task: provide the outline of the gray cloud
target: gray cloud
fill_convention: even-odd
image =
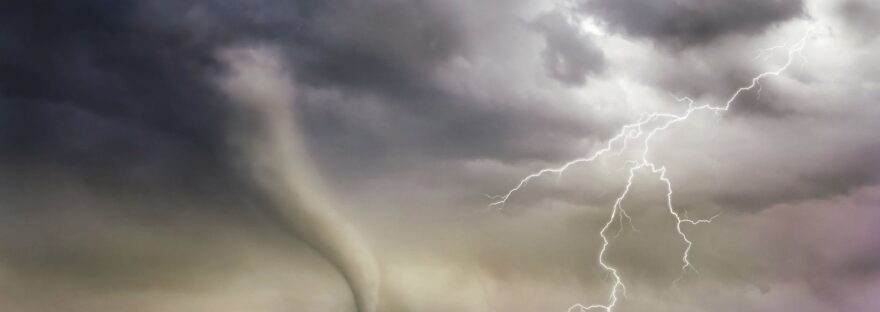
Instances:
[[[877,36],[880,25],[877,21],[880,14],[880,8],[875,3],[859,0],[848,0],[839,3],[837,9],[845,24],[857,31],[863,39],[872,39]]]
[[[567,19],[558,6],[534,1],[282,1],[149,1],[5,3],[0,9],[0,310],[48,311],[63,307],[72,311],[351,311],[355,305],[340,271],[351,249],[333,247],[334,225],[370,246],[382,270],[381,311],[563,311],[576,302],[603,302],[609,286],[607,276],[597,265],[598,232],[623,186],[626,160],[639,158],[636,150],[532,181],[502,211],[484,212],[488,194],[501,193],[531,172],[595,152],[618,127],[645,112],[681,112],[685,107],[670,96],[690,96],[702,103],[719,103],[758,72],[779,66],[780,50],[756,59],[757,50],[790,41],[802,34],[797,17],[809,16],[821,29],[792,69],[763,83],[761,94],[745,93],[728,115],[699,114],[656,137],[650,157],[667,166],[675,187],[674,204],[697,218],[722,213],[712,225],[683,228],[694,239],[693,261],[701,276],[687,273],[676,291],[669,284],[680,275],[681,242],[664,207],[663,187],[649,174],[638,174],[632,197],[623,202],[638,232],[621,223],[609,255],[631,287],[619,311],[830,311],[873,311],[878,284],[875,215],[880,145],[876,135],[878,84],[873,5],[865,1],[588,1],[576,8],[609,30],[595,33]],[[290,74],[238,75],[221,89],[216,84],[237,61],[217,54],[228,47],[274,46],[273,60],[289,65]],[[327,180],[342,222],[319,224],[283,211],[321,180]],[[265,96],[295,103],[291,121],[278,112],[255,116],[241,105]],[[278,124],[286,125],[270,143],[245,135],[230,143],[229,133],[259,132]],[[278,152],[299,134],[304,140],[294,155]],[[324,236],[305,238],[289,225],[297,223]],[[254,178],[248,163],[264,170]]]
[[[659,44],[674,46],[686,46],[706,44],[719,37],[732,34],[753,34],[763,32],[767,27],[804,14],[804,6],[802,0],[785,0],[775,1],[745,0],[727,1],[723,0],[701,1],[671,1],[625,0],[620,1],[606,0],[586,0],[582,6],[583,13],[600,18],[613,30],[636,37],[649,38]]]
[[[605,65],[603,52],[591,42],[589,38],[568,21],[564,15],[558,12],[552,12],[542,15],[532,23],[536,30],[544,35],[546,45],[541,55],[543,59],[545,68],[549,75],[561,82],[577,86],[585,84],[587,75],[601,73]]]

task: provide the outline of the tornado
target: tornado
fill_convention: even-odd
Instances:
[[[352,292],[357,312],[376,312],[380,282],[380,276],[376,261],[364,241],[351,224],[340,215],[319,176],[296,126],[294,112],[294,85],[290,73],[277,50],[267,46],[249,46],[224,49],[216,53],[224,68],[223,73],[215,79],[218,86],[229,99],[233,106],[234,120],[230,136],[240,168],[244,171],[288,229],[327,260],[341,273]]]

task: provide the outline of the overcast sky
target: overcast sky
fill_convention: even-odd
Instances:
[[[564,311],[574,304],[606,304],[614,280],[597,262],[602,240],[599,234],[627,180],[627,169],[640,154],[639,147],[532,180],[498,207],[486,207],[532,172],[596,153],[624,126],[654,112],[684,114],[689,104],[675,99],[688,96],[697,104],[721,105],[760,73],[781,68],[800,38],[807,38],[787,69],[736,98],[727,113],[697,112],[652,138],[650,159],[668,170],[675,209],[697,219],[717,216],[712,223],[682,227],[693,243],[689,259],[696,270],[680,271],[685,246],[666,207],[666,188],[650,170],[639,171],[623,206],[633,221],[611,225],[607,261],[616,267],[628,289],[613,311],[876,311],[880,306],[880,169],[880,18],[880,4],[867,0],[581,0],[559,1],[489,0],[347,0],[71,1],[11,1],[0,5],[0,311],[364,311],[367,301],[379,312],[427,311]]]

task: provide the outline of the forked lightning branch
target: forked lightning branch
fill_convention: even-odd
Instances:
[[[721,105],[699,104],[687,97],[676,99],[680,102],[689,104],[687,110],[683,114],[663,113],[654,113],[646,115],[635,122],[623,126],[615,136],[608,140],[606,146],[587,157],[574,159],[560,166],[542,169],[525,177],[504,194],[490,197],[493,201],[488,207],[501,209],[511,197],[529,184],[532,180],[550,174],[561,174],[573,166],[590,163],[606,155],[619,156],[634,144],[641,144],[643,149],[638,159],[628,160],[626,186],[614,202],[609,217],[599,232],[602,243],[598,256],[599,266],[613,278],[606,303],[588,305],[579,303],[571,306],[567,312],[582,312],[595,310],[612,312],[627,289],[617,267],[607,261],[606,254],[612,240],[606,233],[615,221],[630,220],[622,204],[629,194],[637,173],[641,171],[648,171],[666,186],[666,206],[669,212],[677,221],[675,226],[678,235],[686,246],[681,257],[682,276],[689,270],[696,272],[689,259],[693,243],[683,230],[683,225],[697,225],[711,222],[717,215],[707,219],[692,219],[677,210],[672,203],[674,190],[672,182],[666,175],[666,167],[651,160],[650,151],[652,139],[658,134],[681,122],[685,121],[695,113],[704,112],[722,113],[728,111],[740,95],[750,91],[760,92],[762,80],[774,76],[778,76],[792,65],[797,57],[803,57],[802,52],[812,32],[808,29],[802,38],[794,42],[762,50],[762,54],[778,49],[787,49],[786,61],[774,70],[758,74],[751,79],[749,84],[739,88]]]

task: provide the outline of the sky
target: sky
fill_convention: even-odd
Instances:
[[[880,83],[880,4],[867,0],[583,0],[551,1],[497,0],[230,0],[11,1],[0,4],[0,311],[215,311],[396,312],[583,311],[575,305],[608,305],[616,294],[611,311],[875,311],[880,309],[880,213]],[[779,70],[733,98],[727,111],[698,111],[651,137],[648,152],[636,134],[624,149],[516,185],[530,174],[599,152],[627,126],[655,113],[679,115],[698,105],[721,106],[759,74]],[[684,218],[711,219],[711,223],[678,225],[667,204],[667,186],[660,177],[670,180],[672,209]],[[643,156],[666,172],[642,168],[627,177]],[[612,265],[626,291],[614,289],[616,278],[601,263]],[[646,130],[660,127],[658,119],[645,124]],[[685,252],[692,267],[681,270]]]

